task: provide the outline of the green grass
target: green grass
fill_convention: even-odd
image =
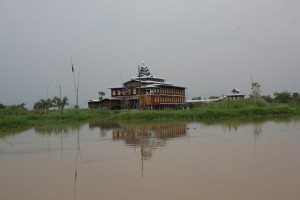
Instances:
[[[110,116],[113,112],[101,110],[80,110],[72,109],[70,110],[65,110],[61,113],[60,111],[46,111],[42,110],[21,112],[17,111],[10,111],[0,110],[0,128],[3,129],[19,128],[23,127],[38,126],[46,123],[50,123],[54,124],[59,122],[60,123],[72,123],[88,121],[93,119],[102,118],[106,118]]]
[[[254,101],[253,99],[244,99],[246,100],[234,101],[225,101],[208,104],[200,104],[192,109],[178,110],[166,110],[122,111],[94,110],[89,110],[83,109],[79,110],[73,109],[69,110],[65,110],[61,113],[60,111],[46,111],[42,110],[34,111],[29,111],[22,109],[15,109],[11,110],[5,109],[0,109],[0,129],[8,129],[32,127],[38,127],[46,124],[69,123],[88,122],[86,121],[96,120],[141,121],[177,120],[195,120],[218,119],[224,119],[257,118],[273,116],[289,116],[300,115],[300,104],[269,104],[261,100]]]
[[[24,116],[20,116],[12,115],[13,116],[9,116],[1,117],[0,120],[0,127],[3,128],[9,129],[12,128],[20,128],[27,127],[31,125],[31,121],[26,118],[28,117]]]
[[[229,118],[252,117],[283,116],[300,115],[300,105],[293,104],[267,104],[264,100],[244,99],[246,100],[234,101],[227,100],[219,102],[207,104],[200,104],[196,106],[192,109],[182,110],[163,110],[133,111],[123,111],[118,114],[115,118],[119,120],[137,120],[141,119],[146,120],[155,120],[178,119],[197,120],[208,119]]]

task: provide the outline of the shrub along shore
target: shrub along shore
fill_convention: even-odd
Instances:
[[[23,108],[17,108],[9,109],[11,108],[0,109],[0,129],[6,129],[30,127],[42,125],[46,123],[66,123],[83,122],[93,120],[107,120],[116,121],[123,120],[121,121],[132,120],[202,120],[209,119],[232,118],[256,118],[276,116],[289,116],[300,115],[300,104],[296,104],[292,103],[288,104],[283,104],[267,103],[263,100],[245,99],[246,100],[234,101],[224,101],[207,104],[199,104],[194,106],[193,108],[180,110],[144,110],[140,111],[136,110],[122,110],[118,111],[102,110],[72,109],[60,111],[58,110],[35,110],[29,111]]]

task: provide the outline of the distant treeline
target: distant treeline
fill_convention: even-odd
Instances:
[[[293,93],[286,91],[282,92],[278,92],[274,93],[274,97],[272,97],[269,95],[262,95],[261,98],[270,103],[276,102],[277,103],[300,103],[300,94],[297,92],[293,92]]]
[[[250,94],[250,99],[256,98],[259,99],[264,99],[266,102],[271,103],[300,103],[300,95],[298,92],[294,92],[284,91],[282,92],[276,92],[272,95],[274,96],[268,95],[262,95],[258,94],[256,95]],[[194,100],[201,100],[202,98],[201,96],[197,96],[192,98]],[[211,96],[207,99],[218,99],[221,97],[217,96]]]

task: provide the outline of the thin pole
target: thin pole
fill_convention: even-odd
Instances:
[[[79,87],[80,73],[78,73],[78,80],[76,94],[76,98],[77,108],[79,108],[78,105],[78,99]]]
[[[61,116],[62,114],[62,105],[61,92],[61,87],[59,83],[59,87],[60,97],[60,103],[59,108],[60,106]]]
[[[140,102],[141,98],[140,95],[141,97],[141,84],[140,71],[140,67],[138,64],[138,70],[139,84],[139,110],[141,110],[141,100]]]
[[[72,57],[70,57],[71,61],[72,72],[73,74],[74,87],[75,91],[76,103],[76,107],[78,110],[78,92],[79,78],[79,74],[78,77],[78,84],[76,87],[76,80],[74,70],[73,62],[72,61]]]
[[[250,73],[251,77],[252,86],[251,84],[252,87],[251,88],[253,93],[253,89],[252,89],[254,85],[252,74],[253,73]],[[255,104],[255,108],[256,106],[256,92],[255,90],[253,94],[254,94]]]
[[[49,89],[49,85],[47,88],[47,96],[45,108],[45,113],[48,107],[48,102],[49,96],[48,98]]]

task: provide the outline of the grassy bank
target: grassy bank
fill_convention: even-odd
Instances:
[[[0,128],[2,129],[21,128],[42,125],[46,123],[50,124],[61,123],[69,123],[82,122],[101,119],[102,120],[197,120],[229,118],[257,118],[271,116],[287,116],[300,115],[300,104],[269,104],[261,100],[248,100],[234,101],[224,101],[216,103],[206,104],[199,104],[191,109],[179,110],[167,110],[121,111],[95,110],[77,110],[73,109],[69,110],[65,110],[61,113],[60,111],[47,111],[41,110],[37,111],[17,110],[0,109]]]
[[[300,104],[269,104],[262,100],[246,99],[245,100],[235,101],[223,101],[215,103],[207,104],[199,104],[195,106],[191,109],[181,110],[163,110],[159,111],[155,110],[148,111],[128,112],[121,112],[116,118],[120,120],[135,120],[139,119],[150,120],[175,119],[200,120],[207,119],[230,118],[251,118],[271,116],[285,116],[300,115]]]
[[[83,122],[99,118],[109,118],[113,113],[109,111],[99,110],[94,111],[90,110],[85,110],[81,109],[81,110],[72,109],[70,110],[65,110],[61,113],[60,111],[47,111],[41,110],[37,111],[15,112],[11,112],[0,111],[0,129],[21,128],[42,125],[46,123],[50,124],[63,123],[68,123]]]
[[[233,110],[225,109],[214,109],[208,108],[200,109],[178,110],[172,111],[174,110],[166,111],[152,111],[130,112],[123,112],[119,114],[116,118],[122,120],[135,120],[139,119],[150,120],[175,119],[201,120],[202,119],[232,118],[243,117],[255,117],[274,116],[278,116],[287,115],[285,116],[295,115],[299,114],[299,109],[287,106],[275,106],[277,107],[259,108],[253,108],[231,109]]]

